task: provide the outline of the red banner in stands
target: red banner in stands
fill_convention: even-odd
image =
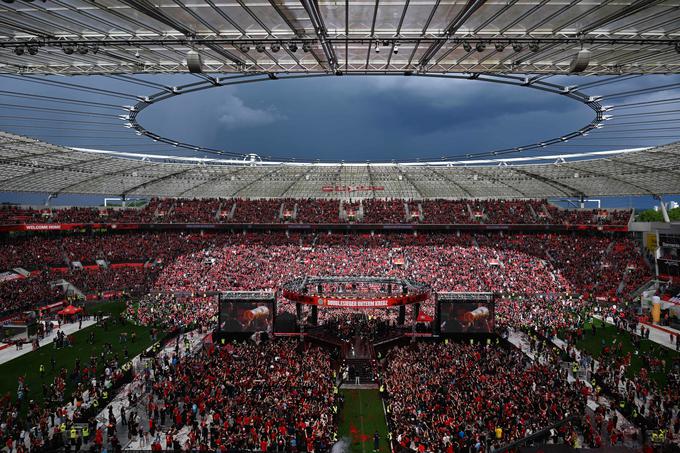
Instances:
[[[494,224],[391,224],[387,223],[371,224],[320,223],[316,224],[277,223],[273,224],[267,223],[215,223],[201,224],[189,223],[183,224],[151,223],[147,224],[129,223],[114,223],[110,224],[102,223],[78,224],[26,224],[0,225],[0,232],[18,232],[22,231],[39,232],[83,230],[87,229],[94,230],[98,229],[107,230],[165,230],[204,229],[219,229],[228,230],[239,229],[262,230],[294,230],[305,229],[326,230],[339,227],[343,230],[361,230],[369,227],[373,230],[471,230],[543,231],[568,231],[572,230],[589,231],[628,232],[628,225],[586,225],[564,224],[512,224],[508,225]]]

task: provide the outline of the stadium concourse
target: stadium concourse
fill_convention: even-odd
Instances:
[[[670,448],[680,439],[678,332],[669,327],[657,327],[639,310],[639,289],[654,277],[640,239],[628,231],[632,210],[562,209],[544,200],[426,200],[206,199],[155,199],[139,208],[35,208],[5,205],[0,211],[2,281],[0,287],[6,349],[0,353],[19,357],[2,364],[13,382],[3,384],[0,433],[7,451],[50,451],[64,447],[92,451],[113,450],[330,451],[336,443],[354,451],[489,451],[533,445],[637,449]],[[411,288],[404,282],[419,282],[427,292],[417,303],[407,303]],[[285,299],[282,288],[300,278],[301,300]],[[85,307],[87,314],[56,314],[69,304]],[[42,336],[51,340],[34,352],[29,344]],[[330,278],[307,285],[305,277]],[[74,326],[84,320],[82,332]]]

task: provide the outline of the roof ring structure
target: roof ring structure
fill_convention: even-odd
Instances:
[[[580,91],[578,87],[561,85],[523,75],[489,74],[472,73],[468,74],[445,74],[385,73],[379,74],[368,72],[346,74],[350,76],[411,76],[463,80],[474,80],[529,88],[568,97],[589,107],[594,113],[591,120],[578,129],[560,136],[534,143],[470,154],[465,154],[466,159],[493,156],[498,156],[540,149],[550,145],[563,142],[585,135],[591,130],[601,127],[603,121],[610,117],[604,114],[606,109],[600,104],[600,97],[588,95]],[[134,128],[137,132],[159,142],[167,143],[173,146],[211,154],[224,155],[233,155],[233,151],[229,151],[180,142],[175,138],[165,137],[151,131],[142,126],[137,118],[142,111],[167,99],[213,88],[275,80],[287,80],[304,78],[325,77],[331,75],[327,73],[303,74],[281,74],[264,73],[260,74],[245,74],[222,77],[208,77],[202,80],[173,88],[172,92],[162,90],[142,99],[129,109],[129,114],[123,118],[126,126]],[[460,155],[442,155],[436,157],[430,156],[420,158],[424,160],[443,160],[460,158]],[[292,157],[275,156],[282,161],[295,161]],[[245,154],[244,160],[253,159],[254,154]],[[263,160],[258,155],[256,161]]]

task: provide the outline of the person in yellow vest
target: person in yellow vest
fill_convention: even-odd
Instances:
[[[44,377],[45,373],[45,368],[43,364],[40,364],[39,369],[39,371],[41,379]]]
[[[66,429],[66,425],[63,421],[60,425],[60,431],[61,433],[65,433]]]
[[[71,444],[74,445],[76,444],[78,436],[77,430],[74,425],[70,430],[70,436]]]
[[[102,393],[102,397],[104,400],[104,401],[108,400],[108,393],[105,389]]]
[[[89,442],[89,426],[87,425],[85,425],[82,430],[83,443],[85,444]]]
[[[498,440],[502,439],[503,433],[503,431],[501,427],[496,427],[495,430],[495,436],[497,440]]]

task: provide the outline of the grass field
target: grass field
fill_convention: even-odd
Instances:
[[[373,452],[373,444],[374,432],[378,432],[380,436],[380,452],[390,452],[388,443],[387,430],[383,408],[378,390],[343,390],[345,400],[344,407],[341,412],[339,434],[341,438],[349,438],[351,442],[351,452]]]
[[[597,358],[600,357],[603,343],[610,346],[614,344],[623,343],[623,355],[632,352],[631,364],[626,375],[631,376],[639,371],[643,364],[641,354],[646,354],[650,353],[654,357],[663,359],[666,363],[666,371],[650,372],[650,377],[663,386],[666,382],[666,375],[670,368],[674,359],[680,355],[677,352],[649,340],[642,340],[637,354],[632,342],[632,336],[627,332],[621,330],[612,325],[597,319],[593,319],[584,327],[584,337],[581,341],[577,342],[577,348],[587,351],[591,355]],[[597,329],[596,336],[593,336],[591,330],[591,322],[594,322]]]
[[[42,383],[51,384],[56,373],[62,367],[66,367],[68,371],[72,370],[75,364],[76,358],[80,358],[82,367],[89,363],[89,358],[93,355],[99,356],[106,342],[111,343],[114,354],[118,352],[121,363],[124,359],[124,346],[118,342],[119,334],[126,331],[129,338],[134,331],[137,337],[135,344],[128,341],[127,345],[130,359],[151,345],[150,332],[149,328],[137,326],[127,322],[123,326],[119,326],[117,322],[110,320],[108,330],[104,331],[103,327],[95,325],[91,326],[71,335],[73,339],[73,346],[54,350],[52,343],[0,365],[0,394],[4,395],[8,393],[15,399],[19,376],[25,376],[25,381],[29,389],[26,400],[34,400],[39,402],[43,400]],[[124,302],[104,302],[106,303],[88,305],[88,312],[93,313],[100,311],[116,318],[125,308]],[[75,384],[67,380],[65,397],[69,399]],[[95,340],[93,345],[88,344],[88,338],[91,331],[95,331]],[[45,366],[45,376],[41,378],[39,372],[40,363]],[[55,372],[51,371],[51,356],[56,360]]]

